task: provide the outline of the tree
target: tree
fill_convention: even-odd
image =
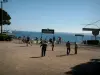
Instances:
[[[0,16],[1,16],[0,20],[1,32],[2,35],[2,28],[3,30],[2,25],[10,25],[11,24],[10,20],[11,18],[9,14],[4,10],[3,11],[0,7],[0,11],[1,15]],[[3,20],[2,21],[2,19],[3,19]]]

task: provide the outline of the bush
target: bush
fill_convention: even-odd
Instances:
[[[99,40],[87,40],[87,44],[92,45],[98,45],[99,44]]]
[[[12,37],[8,35],[4,34],[0,34],[0,41],[11,41],[12,39]]]

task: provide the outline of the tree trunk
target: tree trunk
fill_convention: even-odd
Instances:
[[[2,29],[3,21],[3,2],[1,0],[1,7],[2,11],[1,18],[1,33],[2,35],[2,31],[3,27]]]
[[[3,29],[2,24],[1,26],[1,35],[3,31]]]
[[[96,34],[95,36],[95,41],[96,39]]]

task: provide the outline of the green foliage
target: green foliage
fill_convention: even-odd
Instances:
[[[3,14],[3,25],[8,24],[6,25],[10,25],[11,24],[10,20],[11,18],[9,14],[4,10],[2,11],[1,7],[0,10],[1,15],[0,16],[1,16],[0,19],[0,26],[2,23],[2,12]]]
[[[4,34],[0,34],[0,41],[11,41],[12,39],[12,37],[8,35]]]

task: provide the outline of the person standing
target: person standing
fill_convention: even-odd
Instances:
[[[41,57],[44,57],[46,55],[46,51],[47,47],[46,41],[43,41],[45,42],[41,42],[43,43],[39,46],[43,48],[40,49],[42,49],[41,53]]]
[[[67,50],[67,55],[71,54],[70,53],[70,43],[69,40],[66,44]]]
[[[61,37],[59,37],[59,42],[61,45]]]
[[[77,45],[75,41],[75,54],[77,54],[78,45]]]
[[[52,43],[52,39],[50,37],[49,41],[51,45]]]
[[[24,44],[25,42],[25,36],[23,36],[22,41]]]
[[[52,43],[52,51],[54,51],[54,40]]]
[[[53,42],[55,42],[55,37],[53,35]]]

